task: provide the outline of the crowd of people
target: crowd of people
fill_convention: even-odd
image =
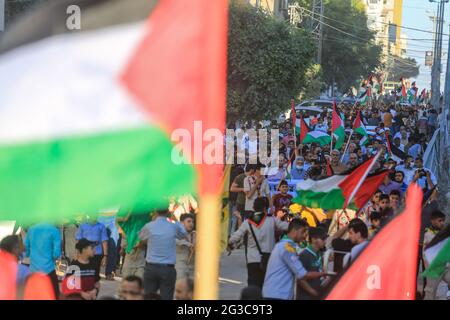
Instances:
[[[372,238],[403,208],[406,190],[411,183],[417,183],[425,192],[420,253],[430,243],[435,235],[445,229],[445,213],[441,212],[437,204],[438,193],[436,176],[424,166],[423,155],[439,121],[439,114],[430,105],[410,106],[372,103],[372,106],[339,105],[338,110],[347,132],[346,141],[339,150],[329,145],[301,144],[299,133],[294,131],[291,119],[282,123],[272,122],[268,129],[279,130],[278,171],[267,174],[268,163],[232,165],[229,193],[229,224],[228,251],[244,248],[247,270],[247,286],[241,293],[241,299],[298,299],[307,300],[323,298],[334,276],[355,260]],[[193,299],[195,247],[195,219],[199,209],[194,196],[187,195],[177,199],[172,199],[167,209],[151,212],[133,213],[121,218],[113,214],[102,214],[97,217],[88,217],[59,226],[43,223],[21,228],[20,234],[8,236],[1,241],[0,249],[11,253],[19,262],[17,285],[19,289],[24,287],[30,274],[40,272],[49,276],[56,298],[94,300],[99,297],[101,272],[105,275],[105,281],[116,281],[119,275],[121,280],[117,295],[106,297],[112,299],[186,299]],[[316,180],[350,171],[377,153],[381,154],[374,170],[389,169],[390,173],[372,196],[370,201],[360,211],[344,210],[329,211],[318,208],[303,208],[295,210],[289,180]],[[309,129],[331,134],[331,115],[324,107],[324,113],[309,118]],[[359,110],[364,124],[373,128],[367,139],[350,131]],[[241,144],[248,154],[258,149],[258,142],[245,137]],[[275,193],[269,186],[274,183],[278,186]],[[428,261],[421,261],[423,269]]]
[[[388,104],[375,102],[367,106],[339,105],[337,109],[346,129],[346,141],[339,150],[330,145],[301,144],[299,133],[294,131],[291,118],[281,123],[274,121],[266,128],[279,130],[279,170],[264,177],[265,167],[271,163],[263,163],[235,166],[232,175],[230,203],[232,217],[228,250],[244,246],[248,275],[248,284],[255,291],[261,290],[261,297],[277,299],[320,299],[324,297],[335,274],[340,272],[353,261],[380,229],[404,209],[406,189],[412,183],[418,184],[424,191],[423,211],[420,247],[421,271],[428,263],[422,259],[422,253],[433,237],[445,228],[445,215],[437,205],[438,194],[436,177],[424,164],[423,156],[440,120],[440,114],[430,104],[422,105]],[[293,212],[293,196],[288,192],[291,182],[308,179],[319,180],[335,174],[347,173],[380,151],[381,155],[372,171],[388,169],[389,173],[365,206],[356,212],[352,210],[319,210],[302,207],[301,211]],[[332,114],[325,109],[321,115],[309,117],[309,131],[321,131],[331,135]],[[371,130],[366,138],[351,130],[359,111],[364,125]],[[418,296],[429,298],[433,289],[425,287],[426,281]],[[247,154],[252,154],[252,149],[244,137],[243,145]],[[270,182],[276,182],[277,192],[269,192]],[[297,117],[308,117],[297,113]]]

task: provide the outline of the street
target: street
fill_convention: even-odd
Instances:
[[[220,263],[219,292],[219,299],[224,300],[234,300],[239,299],[241,290],[246,286],[247,276],[247,270],[245,264],[244,249],[239,249],[233,251],[229,257],[226,253],[221,257]],[[99,295],[99,299],[107,297],[112,297],[117,294],[118,286],[122,278],[117,276],[114,281],[108,281],[104,279],[104,275],[102,273],[101,287]]]

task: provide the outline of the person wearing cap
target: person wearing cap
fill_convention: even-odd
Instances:
[[[67,296],[77,293],[79,293],[84,300],[96,300],[100,287],[100,277],[96,271],[96,265],[92,259],[95,254],[95,243],[85,238],[81,238],[76,244],[76,249],[78,252],[77,259],[73,260],[68,267],[64,278],[61,285],[62,293]]]
[[[139,233],[140,240],[147,243],[146,265],[144,271],[144,291],[146,295],[156,293],[160,291],[161,300],[172,300],[174,296],[175,285],[177,274],[175,267],[176,261],[176,239],[188,239],[188,234],[181,222],[169,220],[169,213],[167,209],[156,210],[156,215],[154,220],[146,224]]]
[[[321,227],[314,228],[309,228],[309,245],[300,253],[299,258],[302,264],[307,271],[323,272],[322,249],[325,247],[327,235],[326,231]],[[320,277],[315,279],[307,280],[302,280],[298,283],[297,300],[314,300],[319,298],[321,283]]]
[[[97,221],[97,219],[88,216],[88,221],[84,223],[80,224],[79,228],[76,235],[76,240],[78,241],[83,238],[87,239],[95,244],[95,254],[91,259],[96,268],[96,273],[99,277],[101,265],[106,266],[107,259],[108,253],[108,241],[109,239],[105,225]]]

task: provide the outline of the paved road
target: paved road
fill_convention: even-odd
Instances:
[[[244,249],[234,250],[230,256],[226,254],[222,255],[220,263],[219,292],[219,299],[224,300],[234,300],[239,299],[241,290],[246,286],[247,274],[247,270],[245,264]],[[122,279],[117,276],[115,281],[108,281],[103,278],[101,281],[101,287],[99,295],[99,298],[115,296],[117,292],[118,285]]]

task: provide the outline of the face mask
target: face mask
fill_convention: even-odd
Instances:
[[[296,169],[301,171],[302,169],[303,171],[303,166],[297,165],[296,164]]]

